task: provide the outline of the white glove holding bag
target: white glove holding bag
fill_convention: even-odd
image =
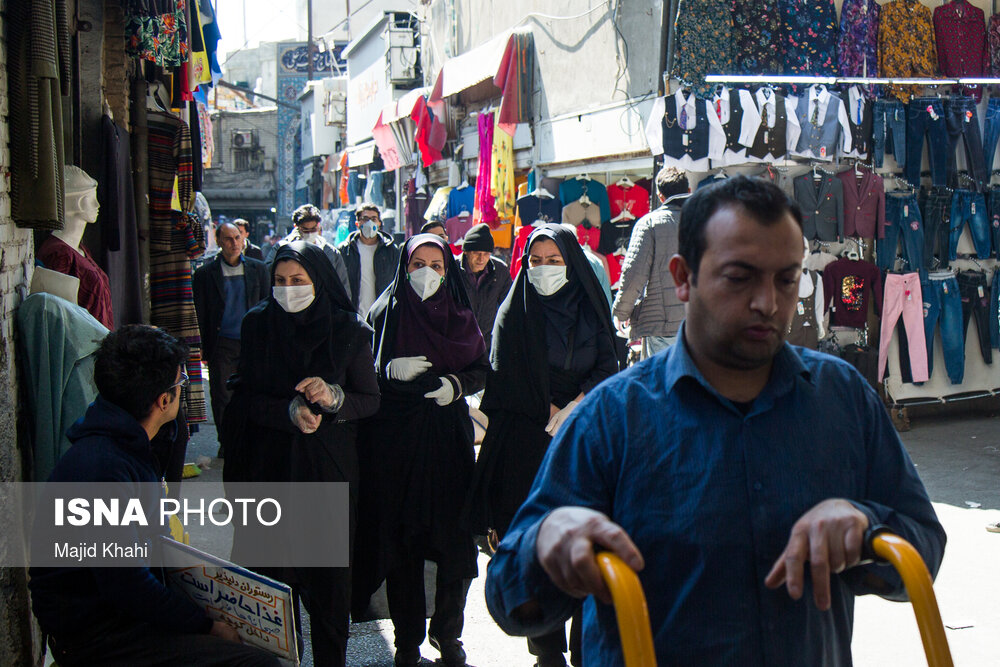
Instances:
[[[432,365],[425,356],[418,356],[416,357],[400,357],[391,360],[387,366],[386,370],[389,377],[394,380],[406,382],[411,381],[423,373],[430,369]]]
[[[545,430],[549,435],[554,437],[559,428],[568,418],[578,404],[578,401],[570,401],[567,405],[550,418]]]
[[[424,394],[424,398],[432,399],[440,406],[447,406],[455,400],[455,393],[454,388],[451,382],[445,378],[440,378],[441,385],[438,389]]]

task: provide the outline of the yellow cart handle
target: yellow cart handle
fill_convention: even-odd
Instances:
[[[924,562],[915,548],[908,542],[899,536],[889,533],[881,533],[872,538],[872,548],[875,554],[892,564],[899,573],[902,579],[913,608],[929,667],[953,667],[953,662],[933,588],[933,582]]]
[[[873,537],[871,545],[874,553],[891,564],[899,572],[913,607],[929,667],[953,667],[953,662],[933,588],[933,582],[922,558],[910,543],[898,536],[890,533],[882,533]],[[647,603],[640,582],[634,571],[612,552],[602,552],[595,557],[603,578],[612,595],[626,667],[657,667]]]
[[[597,555],[596,559],[604,581],[611,593],[615,610],[626,666],[631,667],[657,667],[647,603],[637,574],[615,554],[608,552],[602,552]]]

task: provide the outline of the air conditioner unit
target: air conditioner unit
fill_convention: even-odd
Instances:
[[[411,84],[419,78],[419,63],[420,55],[418,47],[394,47],[387,50],[387,77],[392,84]]]
[[[231,138],[232,146],[235,148],[251,148],[257,146],[257,136],[255,130],[233,130]]]

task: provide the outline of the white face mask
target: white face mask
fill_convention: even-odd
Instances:
[[[528,269],[528,280],[534,287],[539,294],[543,296],[550,296],[558,291],[568,283],[566,270],[566,266],[546,265],[542,266],[532,267]]]
[[[420,297],[421,301],[425,301],[436,293],[444,281],[444,277],[432,268],[424,266],[408,274],[408,280],[415,293]]]
[[[313,285],[298,285],[296,286],[272,286],[272,293],[274,298],[284,311],[291,313],[299,312],[307,308],[314,301],[315,295]]]
[[[362,223],[360,230],[363,237],[370,239],[377,237],[378,228],[377,223],[372,220],[367,220]]]
[[[318,245],[321,236],[319,232],[312,232],[310,233],[300,233],[301,240],[311,244]]]

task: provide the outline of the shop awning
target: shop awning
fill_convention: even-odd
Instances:
[[[447,130],[439,117],[429,109],[426,97],[429,88],[419,88],[408,92],[401,98],[383,107],[372,133],[386,167],[389,171],[412,163],[415,143],[425,166],[441,159],[444,146],[447,139]]]
[[[348,148],[347,150],[348,156],[348,166],[352,168],[367,165],[373,162],[375,154],[376,144],[374,139]]]
[[[445,98],[457,94],[482,82],[494,78],[499,68],[501,60],[513,31],[507,30],[481,45],[461,55],[451,58],[444,63],[436,81],[435,90],[439,98]]]

